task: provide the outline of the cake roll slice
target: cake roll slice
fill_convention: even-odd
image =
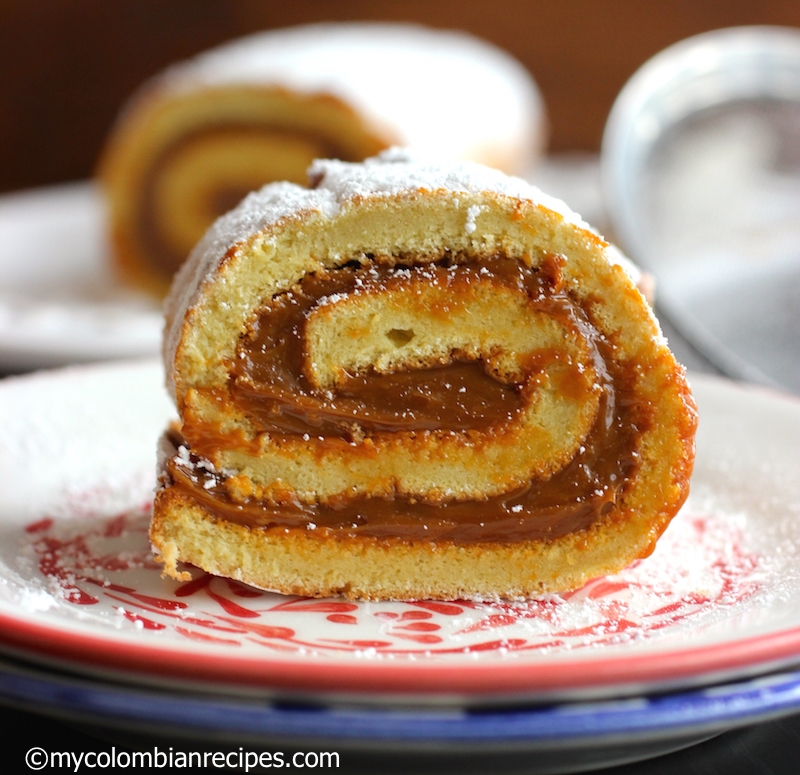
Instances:
[[[412,146],[443,159],[469,159],[517,174],[527,172],[538,156],[544,141],[544,109],[535,81],[519,62],[493,45],[463,33],[435,30],[413,25],[370,23],[331,23],[274,30],[239,39],[169,68],[144,84],[129,101],[112,130],[99,167],[99,177],[108,202],[112,249],[122,276],[162,296],[176,270],[215,219],[236,205],[244,195],[269,182],[286,180],[304,185],[307,167],[317,157],[359,161],[393,145]]]
[[[576,588],[650,553],[686,497],[693,462],[696,409],[682,369],[669,350],[630,264],[565,206],[521,180],[473,163],[425,163],[395,149],[361,163],[317,160],[309,170],[310,189],[286,182],[267,185],[214,224],[178,274],[166,303],[165,367],[181,421],[161,439],[159,486],[151,528],[151,541],[169,576],[185,578],[180,561],[269,590],[311,596],[343,595],[363,599],[513,599]]]

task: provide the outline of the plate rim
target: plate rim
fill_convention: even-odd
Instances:
[[[149,722],[166,723],[171,730],[210,730],[251,735],[267,732],[305,737],[330,735],[337,740],[392,740],[400,742],[450,741],[460,743],[542,745],[551,749],[566,744],[632,741],[646,737],[672,738],[690,733],[699,737],[771,718],[788,715],[800,709],[800,669],[708,688],[695,688],[672,694],[503,708],[475,713],[468,709],[392,708],[378,709],[361,706],[291,706],[228,695],[177,694],[164,689],[149,689],[43,670],[28,664],[10,663],[0,657],[0,703],[23,703],[42,712],[87,710],[96,717],[108,715],[123,723]]]
[[[286,696],[334,696],[384,700],[389,693],[393,699],[495,702],[586,696],[627,696],[641,692],[644,687],[654,691],[706,685],[755,676],[800,664],[800,626],[741,640],[652,653],[570,660],[555,658],[533,663],[507,661],[478,665],[413,662],[352,662],[337,664],[329,658],[316,661],[292,655],[282,659],[236,654],[234,660],[214,659],[207,653],[127,640],[116,640],[15,619],[0,611],[1,644],[29,657],[32,652],[55,663],[94,672],[99,668],[132,678],[165,678],[207,687],[268,690]]]

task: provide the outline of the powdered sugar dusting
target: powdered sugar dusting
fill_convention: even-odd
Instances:
[[[334,219],[345,205],[357,198],[386,198],[412,194],[417,191],[444,191],[470,193],[488,191],[539,204],[555,212],[581,228],[590,229],[566,204],[547,195],[524,180],[508,176],[498,171],[471,162],[451,163],[430,160],[414,150],[393,148],[373,158],[357,164],[333,160],[316,160],[309,169],[309,177],[318,184],[310,189],[286,182],[274,183],[248,195],[237,207],[216,221],[193,251],[176,278],[167,306],[188,306],[201,283],[229,250],[281,220],[316,212],[329,219]]]
[[[467,209],[467,214],[465,228],[466,234],[473,234],[477,229],[477,218],[482,210],[482,207],[478,205],[473,205]]]
[[[456,194],[476,194],[490,192],[539,205],[550,210],[581,229],[590,230],[589,226],[563,202],[547,195],[523,179],[508,176],[496,170],[470,162],[459,163],[436,161],[418,151],[394,147],[360,164],[335,160],[316,160],[309,169],[309,178],[317,184],[309,189],[287,182],[272,183],[248,195],[238,206],[215,222],[192,252],[177,274],[165,303],[168,319],[164,349],[168,383],[172,390],[172,363],[182,330],[184,315],[196,302],[221,261],[232,251],[236,251],[270,227],[286,219],[299,218],[311,213],[319,213],[323,218],[334,219],[344,207],[359,199],[379,199],[414,195],[420,191],[444,191]],[[477,211],[465,207],[466,229],[474,227]],[[618,254],[607,251],[609,261],[618,261]]]
[[[522,179],[508,176],[496,170],[470,162],[450,163],[434,161],[418,152],[407,149],[393,148],[361,163],[352,163],[335,160],[316,160],[309,169],[309,178],[318,184],[311,190],[288,182],[270,184],[249,195],[233,210],[218,220],[195,249],[192,255],[209,256],[219,260],[232,246],[286,218],[316,211],[329,220],[335,218],[345,205],[357,198],[386,198],[412,194],[417,191],[444,191],[469,193],[492,192],[541,205],[559,214],[568,221],[588,230],[589,226],[564,203],[549,196]],[[190,258],[190,264],[198,260]]]
[[[395,196],[418,190],[430,191],[443,190],[452,192],[476,193],[488,191],[541,205],[559,214],[568,221],[586,229],[591,228],[563,202],[548,195],[524,180],[472,162],[453,163],[440,160],[414,149],[394,148],[360,164],[356,164],[334,160],[316,160],[308,171],[312,180],[320,180],[318,188],[333,193],[339,206],[356,197]]]

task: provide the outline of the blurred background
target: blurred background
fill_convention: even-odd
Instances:
[[[375,0],[305,0],[288,4],[259,0],[0,0],[0,192],[86,178],[92,174],[100,148],[119,108],[138,84],[167,65],[225,40],[257,30],[315,21],[339,21],[363,19],[413,21],[441,28],[456,28],[472,32],[508,50],[531,70],[542,91],[551,123],[549,151],[597,151],[609,110],[620,89],[641,64],[671,43],[706,30],[735,25],[762,24],[800,26],[800,3],[793,0],[666,0],[654,4],[632,0],[562,0],[548,3],[513,0],[409,0],[401,4]]]
[[[698,158],[693,136],[683,156],[652,155],[657,185],[629,164],[627,137],[609,165],[607,152],[599,159],[603,134],[615,98],[644,63],[674,43],[711,30],[752,25],[781,26],[798,35],[793,51],[800,51],[800,2],[796,0],[605,0],[563,0],[546,3],[515,0],[408,0],[402,4],[376,0],[304,0],[292,4],[249,0],[0,0],[0,194],[6,194],[0,214],[0,372],[158,351],[161,334],[161,310],[150,300],[133,299],[110,275],[105,223],[91,181],[101,152],[122,106],[142,83],[168,66],[216,45],[256,31],[324,21],[398,21],[469,32],[508,51],[530,71],[543,96],[549,128],[546,160],[530,176],[533,183],[568,203],[658,279],[656,310],[670,336],[673,349],[686,366],[800,391],[800,164],[800,103],[795,52],[786,66],[795,93],[780,127],[764,125],[744,138],[735,126],[727,135],[713,116]],[[624,203],[609,192],[607,170],[613,166],[648,194],[633,191]],[[636,244],[620,225],[623,215],[649,238]],[[30,248],[32,232],[43,245],[58,239],[58,255]],[[742,121],[750,128],[761,107],[744,101]],[[758,55],[752,64],[770,86],[776,78]]]

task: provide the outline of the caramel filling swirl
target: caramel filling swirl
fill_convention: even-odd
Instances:
[[[387,537],[498,541],[557,536],[587,527],[610,512],[638,467],[638,434],[652,420],[648,406],[635,399],[635,376],[614,360],[614,346],[598,333],[586,311],[572,299],[561,274],[562,258],[548,255],[538,268],[524,260],[495,255],[475,259],[452,256],[423,262],[374,257],[303,277],[295,287],[273,298],[258,311],[238,344],[227,392],[196,388],[187,393],[182,433],[195,459],[174,458],[169,467],[173,480],[222,517],[253,526],[310,527]],[[214,462],[198,477],[197,458]]]

